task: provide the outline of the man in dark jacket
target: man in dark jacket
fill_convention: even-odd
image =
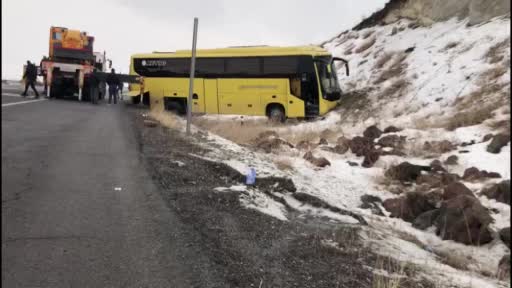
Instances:
[[[46,76],[47,71],[45,71],[43,65],[43,61],[47,60],[49,59],[45,56],[43,56],[42,60],[40,62],[40,68],[42,76],[43,76],[44,92],[43,94],[46,95],[47,93],[47,87],[48,89],[47,80],[47,74]]]
[[[111,69],[111,72],[107,77],[106,81],[109,87],[109,96],[108,103],[111,104],[112,98],[113,96],[114,100],[114,104],[117,104],[117,92],[120,81],[118,76],[115,73],[115,69]]]
[[[99,89],[100,80],[97,74],[97,70],[95,67],[93,71],[90,75],[89,79],[90,93],[90,97],[91,101],[93,104],[97,104],[98,103]]]
[[[39,98],[39,94],[36,89],[35,87],[35,83],[37,78],[37,67],[29,61],[27,61],[27,64],[24,75],[23,74],[23,79],[25,79],[25,89],[23,93],[21,95],[24,97],[28,96],[27,95],[28,87],[30,86],[35,93],[36,94],[36,98]]]

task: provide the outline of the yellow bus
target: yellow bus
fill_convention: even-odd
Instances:
[[[345,74],[349,73],[347,60],[332,57],[329,52],[317,46],[283,47],[257,46],[259,47],[233,47],[218,49],[197,50],[192,109],[192,113],[251,115],[266,116],[275,121],[283,121],[287,118],[313,117],[323,115],[336,106],[342,95],[334,62],[340,60],[345,67]],[[148,54],[136,54],[131,57],[130,73],[143,76],[143,92],[138,84],[130,86],[130,95],[136,103],[141,99],[150,105],[150,109],[171,110],[182,114],[186,112],[189,84],[191,50],[179,50],[175,52],[155,52]]]

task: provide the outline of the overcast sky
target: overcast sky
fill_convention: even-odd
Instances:
[[[107,57],[113,59],[113,68],[124,73],[128,73],[129,59],[131,54],[156,51],[173,51],[177,49],[191,49],[193,17],[199,17],[198,48],[210,48],[249,45],[294,45],[317,44],[346,29],[353,27],[366,16],[383,7],[387,0],[255,0],[248,1],[238,0],[180,0],[43,0],[2,0],[2,79],[20,79],[23,65],[28,59],[38,64],[43,55],[48,55],[49,28],[53,25],[82,30],[95,37],[95,51],[107,51]]]

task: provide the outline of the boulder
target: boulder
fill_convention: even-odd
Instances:
[[[375,149],[374,147],[373,140],[369,138],[365,137],[357,136],[350,140],[349,145],[350,149],[355,155],[359,157],[365,155],[367,151],[370,151]]]
[[[452,155],[448,157],[444,162],[445,165],[457,165],[458,163],[458,156],[456,155]]]
[[[367,138],[374,139],[378,138],[382,135],[382,131],[381,130],[376,127],[378,126],[372,125],[365,129],[364,133],[363,131],[363,136]]]
[[[510,180],[505,180],[501,182],[500,182],[482,190],[481,193],[491,199],[494,199],[499,202],[505,203],[510,205]]]
[[[487,152],[496,154],[500,153],[502,147],[506,146],[510,140],[510,135],[504,134],[498,134],[494,136],[493,135],[492,141],[488,144],[487,148]]]
[[[443,154],[451,151],[456,149],[456,145],[447,140],[444,140],[440,141],[426,141],[424,144],[423,149],[429,152],[437,153],[439,154]]]
[[[419,215],[427,211],[432,210],[436,208],[431,202],[426,194],[417,192],[410,192],[404,196],[396,198],[391,198],[384,201],[383,204],[384,208],[391,213],[390,217],[396,217],[401,218],[406,221],[411,222],[415,220]]]
[[[423,175],[419,175],[416,179],[416,183],[419,185],[425,184],[429,187],[440,187],[442,183],[442,176],[437,174],[421,174]]]
[[[306,153],[303,158],[307,160],[309,162],[318,167],[321,167],[330,166],[331,164],[326,158],[322,157],[317,158],[310,151]]]
[[[345,137],[346,136],[342,136],[338,138],[336,142],[339,145],[344,145],[349,146],[350,141],[351,140]]]
[[[398,180],[404,182],[411,182],[416,180],[422,171],[430,171],[431,167],[427,166],[415,165],[408,162],[403,162],[398,165],[390,167],[385,173],[386,176],[392,179]]]
[[[443,202],[439,210],[439,215],[436,221],[436,234],[444,240],[450,240],[469,245],[482,245],[492,241],[492,235],[488,225],[494,222],[488,211],[475,197],[466,195],[460,195]]]
[[[481,177],[480,175],[480,171],[478,168],[474,167],[470,167],[465,170],[463,175],[463,179],[466,180],[476,179]]]
[[[383,147],[387,147],[396,148],[402,149],[406,141],[406,136],[400,136],[396,135],[392,134],[394,135],[386,135],[379,139],[377,143],[379,145]]]
[[[488,134],[487,134],[483,137],[482,142],[486,142],[492,139],[494,135],[490,133]]]
[[[488,172],[485,170],[479,170],[478,168],[474,167],[470,167],[465,170],[463,175],[463,179],[469,181],[480,180],[486,178],[501,178],[501,174],[494,172]]]
[[[436,159],[437,160],[433,160],[430,164],[431,170],[433,172],[446,172],[446,170],[442,165],[441,161]]]
[[[510,231],[510,227],[505,227],[507,228],[504,228],[499,231],[500,238],[510,249],[510,237],[511,239]]]
[[[274,150],[281,148],[281,146],[288,146],[289,148],[293,148],[294,146],[286,141],[280,138],[264,138],[264,139],[260,141],[256,144],[256,148],[262,150],[267,153],[271,153]]]
[[[316,145],[309,142],[310,141],[303,140],[298,143],[297,142],[296,148],[300,150],[304,150],[308,151],[313,149],[316,148]]]
[[[402,129],[396,127],[391,125],[391,126],[386,127],[383,131],[383,133],[394,133],[402,131]]]
[[[355,162],[349,161],[347,161],[347,163],[348,165],[353,167],[358,166],[359,166],[359,164]]]
[[[338,154],[344,154],[348,151],[349,147],[348,145],[337,144],[334,148],[333,151]]]
[[[506,255],[504,255],[500,261],[499,260],[497,277],[500,280],[509,280],[510,278],[510,254]]]
[[[434,210],[427,211],[419,215],[413,222],[413,227],[418,228],[416,229],[424,230],[434,225],[436,220],[439,215],[439,209],[432,209]]]
[[[475,198],[475,197],[471,190],[464,185],[463,183],[459,182],[454,182],[444,187],[443,198],[445,200],[449,200],[457,197],[461,195],[464,195]]]
[[[324,138],[320,138],[318,145],[328,145],[328,141]]]
[[[441,176],[442,184],[444,185],[448,185],[452,183],[460,180],[461,178],[458,174],[450,173],[442,173]]]
[[[462,147],[470,146],[476,144],[476,141],[474,140],[472,140],[468,142],[463,142],[459,145]]]
[[[384,215],[379,205],[380,203],[381,205],[382,201],[379,197],[371,195],[366,194],[360,197],[362,203],[359,207],[363,209],[370,209],[373,214],[381,216],[385,216]]]
[[[367,168],[373,167],[373,166],[380,156],[380,153],[376,150],[372,150],[365,153],[364,159],[361,166]]]

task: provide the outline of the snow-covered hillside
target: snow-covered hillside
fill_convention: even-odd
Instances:
[[[446,127],[469,126],[485,120],[492,112],[496,112],[497,121],[501,112],[508,112],[508,102],[510,98],[510,18],[503,17],[475,26],[467,27],[467,20],[454,19],[444,22],[439,22],[427,27],[423,27],[412,21],[403,19],[395,23],[383,26],[372,27],[358,31],[347,31],[323,45],[335,55],[349,59],[352,75],[344,78],[342,69],[339,74],[344,90],[364,99],[345,99],[349,101],[359,101],[363,103],[358,108],[363,111],[347,110],[342,113],[349,116],[345,120],[366,120],[365,124],[378,121],[381,125],[392,124],[411,128]],[[471,119],[467,113],[477,114]]]

